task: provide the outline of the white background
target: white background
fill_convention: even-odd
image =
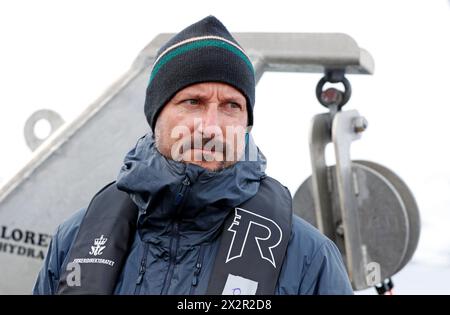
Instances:
[[[369,120],[369,127],[361,139],[353,145],[352,156],[378,162],[392,169],[406,181],[416,196],[422,216],[422,234],[418,249],[412,262],[394,279],[397,293],[450,293],[450,166],[449,133],[450,13],[449,1],[442,0],[364,1],[360,0],[262,1],[72,1],[0,1],[0,185],[4,183],[29,160],[31,153],[24,142],[23,129],[26,120],[34,111],[45,108],[56,110],[68,123],[74,119],[129,67],[142,48],[158,34],[164,32],[177,32],[192,23],[210,14],[216,15],[232,32],[345,32],[372,54],[376,64],[374,76],[349,76],[354,95],[345,109],[356,109]],[[316,102],[314,90],[320,74],[289,74],[272,73],[264,75],[257,88],[254,135],[256,142],[268,158],[268,172],[290,188],[292,194],[310,174],[307,138],[311,117],[325,110]],[[45,125],[40,125],[40,132],[45,133]]]

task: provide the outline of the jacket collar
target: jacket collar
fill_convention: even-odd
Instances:
[[[248,147],[254,146],[259,154],[256,161],[242,160],[220,171],[214,172],[193,164],[174,161],[163,156],[156,148],[153,136],[149,133],[139,139],[135,147],[128,152],[118,176],[117,187],[128,193],[140,210],[138,228],[146,230],[154,235],[161,236],[170,232],[169,226],[176,221],[179,225],[179,232],[188,238],[193,235],[204,235],[200,238],[207,238],[216,233],[223,223],[230,210],[254,196],[258,190],[260,181],[265,175],[265,168],[266,162],[264,156],[256,147],[252,139],[248,143]]]

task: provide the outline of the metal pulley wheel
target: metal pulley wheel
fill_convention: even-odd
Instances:
[[[352,161],[353,192],[356,202],[357,216],[356,220],[358,224],[364,261],[360,262],[366,266],[376,263],[379,269],[379,279],[387,279],[402,269],[411,258],[417,246],[420,232],[420,224],[418,207],[411,192],[405,183],[392,171],[377,163],[366,161]],[[345,242],[346,231],[342,223],[337,184],[335,166],[327,166],[328,179],[328,191],[330,195],[333,222],[335,227],[335,235],[331,235],[344,257],[346,253]],[[304,181],[295,194],[293,200],[293,205],[295,213],[318,228],[312,188],[312,176]],[[369,281],[365,287],[360,284],[354,289],[362,289],[372,286]]]
[[[418,208],[412,193],[404,182],[392,171],[377,163],[366,161],[355,161],[351,159],[351,143],[359,139],[368,126],[368,121],[355,110],[342,111],[342,107],[349,100],[351,93],[351,85],[345,77],[345,69],[328,69],[316,88],[316,95],[319,102],[329,109],[328,113],[314,115],[311,125],[309,141],[311,160],[312,174],[299,188],[293,198],[294,212],[316,227],[336,244],[340,251],[354,290],[360,290],[375,286],[379,294],[392,290],[393,284],[390,277],[403,268],[411,258],[417,246],[420,232],[420,221]],[[325,149],[328,144],[333,144],[336,165],[328,166],[326,162]],[[325,83],[343,83],[344,91],[333,88],[324,89]]]

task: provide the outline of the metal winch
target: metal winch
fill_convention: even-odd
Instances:
[[[355,110],[342,111],[342,108],[351,97],[351,86],[342,69],[325,70],[325,76],[317,83],[316,94],[319,102],[330,111],[313,117],[309,138],[312,173],[301,185],[296,192],[293,199],[294,212],[316,227],[335,243],[341,252],[354,289],[360,290],[375,286],[380,294],[391,291],[393,285],[390,277],[402,269],[411,258],[417,246],[420,232],[420,221],[418,208],[412,192],[401,178],[388,168],[375,162],[351,159],[350,150],[352,142],[359,139],[368,125],[367,120]],[[325,149],[331,142],[333,146],[336,164],[331,166],[326,164]],[[335,88],[322,89],[326,83],[341,83],[344,87],[344,92]]]

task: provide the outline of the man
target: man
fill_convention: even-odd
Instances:
[[[255,145],[249,133],[252,125],[255,94],[254,70],[248,56],[218,19],[209,16],[178,33],[159,50],[151,72],[146,94],[145,115],[151,129],[126,156],[116,182],[108,185],[95,195],[88,207],[77,213],[58,228],[34,288],[34,294],[353,294],[339,251],[334,244],[313,227],[292,213],[291,196],[286,188],[265,174],[265,158]]]

